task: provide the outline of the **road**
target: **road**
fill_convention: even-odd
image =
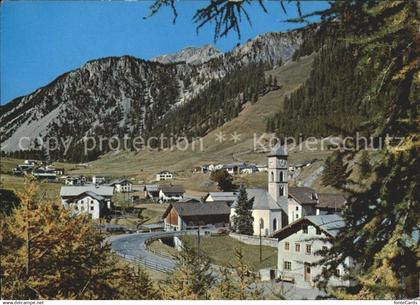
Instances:
[[[180,235],[182,232],[170,232],[166,233],[160,232],[152,232],[148,233],[143,233],[127,234],[109,237],[107,240],[111,245],[113,251],[130,261],[137,262],[147,267],[160,271],[170,271],[174,269],[176,263],[172,259],[155,254],[147,250],[145,242],[152,237],[163,236],[171,236]]]

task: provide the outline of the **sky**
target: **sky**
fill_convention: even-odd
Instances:
[[[132,55],[139,58],[148,59],[156,56],[175,52],[188,46],[201,46],[207,44],[212,44],[222,51],[227,51],[233,48],[237,43],[241,43],[260,34],[273,31],[284,31],[299,26],[284,21],[297,15],[295,3],[286,4],[288,15],[283,14],[278,1],[266,1],[269,14],[264,13],[256,4],[248,7],[252,22],[252,27],[244,20],[241,25],[241,40],[233,32],[226,38],[222,38],[215,43],[213,42],[214,24],[204,27],[197,33],[192,18],[196,10],[206,5],[209,1],[194,0],[177,2],[178,17],[174,25],[172,21],[172,10],[164,8],[152,17],[144,19],[148,14],[152,1],[23,1],[16,2],[4,1],[0,6],[1,21],[0,56],[1,87],[0,102],[4,104],[17,97],[28,94],[49,83],[61,74],[79,67],[89,60],[110,56]],[[308,1],[303,3],[303,13],[328,7],[325,1]]]

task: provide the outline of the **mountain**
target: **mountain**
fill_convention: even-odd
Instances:
[[[204,63],[208,61],[213,58],[217,57],[222,56],[222,53],[217,49],[211,45],[206,45],[202,47],[189,47],[185,48],[178,52],[171,54],[163,55],[152,58],[151,61],[159,62],[164,64],[185,62],[186,63],[195,65]]]
[[[54,137],[70,139],[73,147],[85,136],[122,137],[126,135],[134,136],[141,135],[147,137],[159,130],[165,133],[179,134],[192,128],[199,134],[204,134],[224,123],[223,111],[230,111],[231,118],[238,114],[243,104],[249,100],[265,93],[269,88],[265,85],[262,72],[290,59],[301,42],[301,35],[298,31],[289,33],[267,33],[236,47],[231,51],[213,58],[201,64],[192,64],[184,62],[163,64],[159,62],[139,59],[131,56],[111,57],[89,61],[81,67],[60,76],[49,84],[26,96],[17,98],[1,107],[0,127],[2,132],[2,150],[7,152],[31,148],[27,146],[19,148],[19,140],[25,137],[44,139]],[[190,122],[174,122],[178,117],[195,118]],[[62,155],[64,146],[61,142],[57,155]],[[209,111],[218,110],[214,113],[202,112],[210,104]],[[202,123],[197,121],[200,117],[209,119]],[[209,96],[214,96],[211,100],[202,99]]]

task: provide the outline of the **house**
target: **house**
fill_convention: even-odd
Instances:
[[[235,192],[210,192],[204,197],[204,201],[207,202],[223,201],[227,203],[230,207],[237,199],[237,193]]]
[[[112,186],[100,185],[88,184],[77,186],[62,186],[60,191],[60,195],[63,205],[74,202],[79,195],[87,192],[91,192],[104,198],[107,203],[108,208],[111,208],[112,197],[114,193],[114,189]]]
[[[155,184],[151,184],[149,185],[145,185],[143,190],[145,199],[154,200],[152,201],[158,200],[159,196],[159,185]]]
[[[321,274],[323,266],[315,264],[322,258],[317,251],[332,247],[328,239],[336,237],[339,230],[343,228],[345,224],[342,218],[338,215],[333,214],[331,215],[314,215],[302,217],[272,234],[272,237],[278,238],[278,277],[283,280],[293,282],[296,287],[306,288],[310,288],[314,286],[314,279]],[[340,277],[345,274],[345,266],[339,266],[336,271],[337,276],[331,279],[331,285],[351,286],[351,282]],[[345,263],[350,268],[353,264],[352,258],[346,258]]]
[[[258,172],[258,167],[257,169],[256,165],[252,164],[247,164],[240,167],[240,173],[251,174],[257,172]]]
[[[67,201],[65,205],[73,210],[76,215],[85,213],[90,215],[92,219],[98,219],[105,216],[111,208],[111,202],[104,197],[92,191],[87,191],[78,195]]]
[[[92,179],[92,184],[105,184],[106,182],[106,178],[102,176],[93,176]]]
[[[159,192],[158,199],[160,203],[174,201],[179,201],[183,199],[183,195],[185,192],[184,187],[180,185],[175,185],[170,184],[166,185],[160,185],[159,188]]]
[[[268,169],[267,165],[263,164],[258,164],[260,165],[256,165],[257,171],[260,172],[267,172],[268,170]]]
[[[35,160],[24,160],[24,165],[29,165],[34,166],[38,164],[41,164],[41,161]]]
[[[307,187],[289,187],[288,206],[288,223],[291,223],[298,219],[308,215],[316,215],[316,210],[315,206],[317,205],[319,200],[318,195],[314,189]]]
[[[315,207],[316,209],[316,215],[329,214],[341,214],[342,211],[347,203],[347,200],[345,196],[341,194],[323,193],[321,193],[317,196],[319,197],[319,201]]]
[[[65,177],[64,180],[65,185],[73,186],[77,185],[81,185],[85,184],[86,180],[87,179],[83,176],[67,176],[69,177]]]
[[[54,168],[53,171],[57,174],[55,175],[61,176],[65,174],[65,169],[63,168]]]
[[[196,202],[179,202],[175,203],[171,203],[163,214],[164,224],[165,231],[175,231],[190,230],[199,228],[213,229],[225,227],[229,227],[229,221],[230,209],[226,202],[198,203]]]
[[[166,171],[162,171],[156,175],[156,180],[158,181],[165,180],[169,180],[174,179],[174,174],[172,172]]]
[[[132,184],[129,180],[125,179],[118,179],[113,181],[109,184],[109,185],[114,187],[116,192],[121,193],[127,193],[132,191]]]
[[[57,176],[54,170],[41,167],[37,168],[32,171],[32,176],[37,179],[40,180],[56,181],[57,180]]]
[[[242,169],[246,168],[246,164],[244,163],[230,163],[232,164],[227,164],[223,165],[223,169],[224,169],[230,174],[238,174],[240,173]]]

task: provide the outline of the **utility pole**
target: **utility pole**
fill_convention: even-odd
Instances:
[[[260,220],[259,233],[259,248],[260,260],[260,264],[262,261],[262,236],[261,232],[263,225],[262,219]]]
[[[199,222],[197,222],[198,224],[198,232],[197,230],[198,234],[197,247],[197,254],[200,255],[200,227]]]

